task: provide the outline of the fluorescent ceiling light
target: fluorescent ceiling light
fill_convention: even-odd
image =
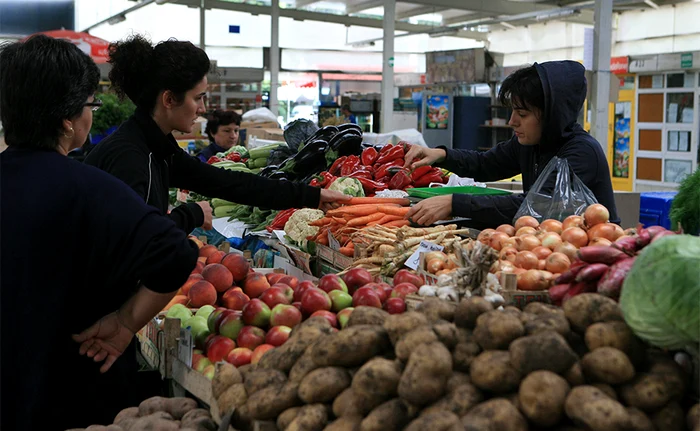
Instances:
[[[651,7],[655,9],[659,9],[659,7],[656,3],[651,0],[644,0],[644,3]]]
[[[108,24],[113,25],[126,21],[126,16],[122,14],[123,15],[119,15],[115,16],[108,20]]]
[[[576,15],[580,15],[580,11],[571,9],[564,9],[560,10],[554,11],[550,13],[544,13],[536,16],[534,20],[541,21],[562,18],[571,16]]]
[[[500,22],[500,26],[501,25],[510,29],[516,29],[517,27],[507,22]]]

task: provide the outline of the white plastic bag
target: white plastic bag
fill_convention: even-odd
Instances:
[[[277,122],[277,118],[272,111],[264,107],[255,109],[245,112],[242,116],[242,121],[257,122],[261,123],[264,122]]]

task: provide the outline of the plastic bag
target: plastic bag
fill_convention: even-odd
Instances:
[[[301,120],[296,120],[288,124],[284,129],[284,138],[290,148],[298,152],[299,145],[320,129],[315,123],[307,119],[299,119]]]
[[[529,191],[514,218],[513,223],[520,217],[529,215],[540,221],[547,219],[563,220],[570,215],[582,215],[586,207],[597,202],[593,193],[576,175],[570,168],[567,160],[554,156],[546,166]]]
[[[277,122],[277,117],[272,111],[264,107],[255,109],[245,112],[242,116],[242,121],[259,122]]]

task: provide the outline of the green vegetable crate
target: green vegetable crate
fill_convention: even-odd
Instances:
[[[413,197],[425,199],[432,197],[443,195],[452,194],[488,195],[492,196],[505,195],[511,194],[511,192],[507,190],[472,186],[448,186],[446,187],[418,188],[412,188],[406,190],[410,197]]]

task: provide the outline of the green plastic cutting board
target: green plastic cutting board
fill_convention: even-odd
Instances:
[[[504,190],[471,186],[453,186],[449,187],[417,188],[412,188],[405,191],[412,197],[427,198],[441,195],[454,194],[487,195],[495,196],[498,195],[509,195],[511,192]]]

